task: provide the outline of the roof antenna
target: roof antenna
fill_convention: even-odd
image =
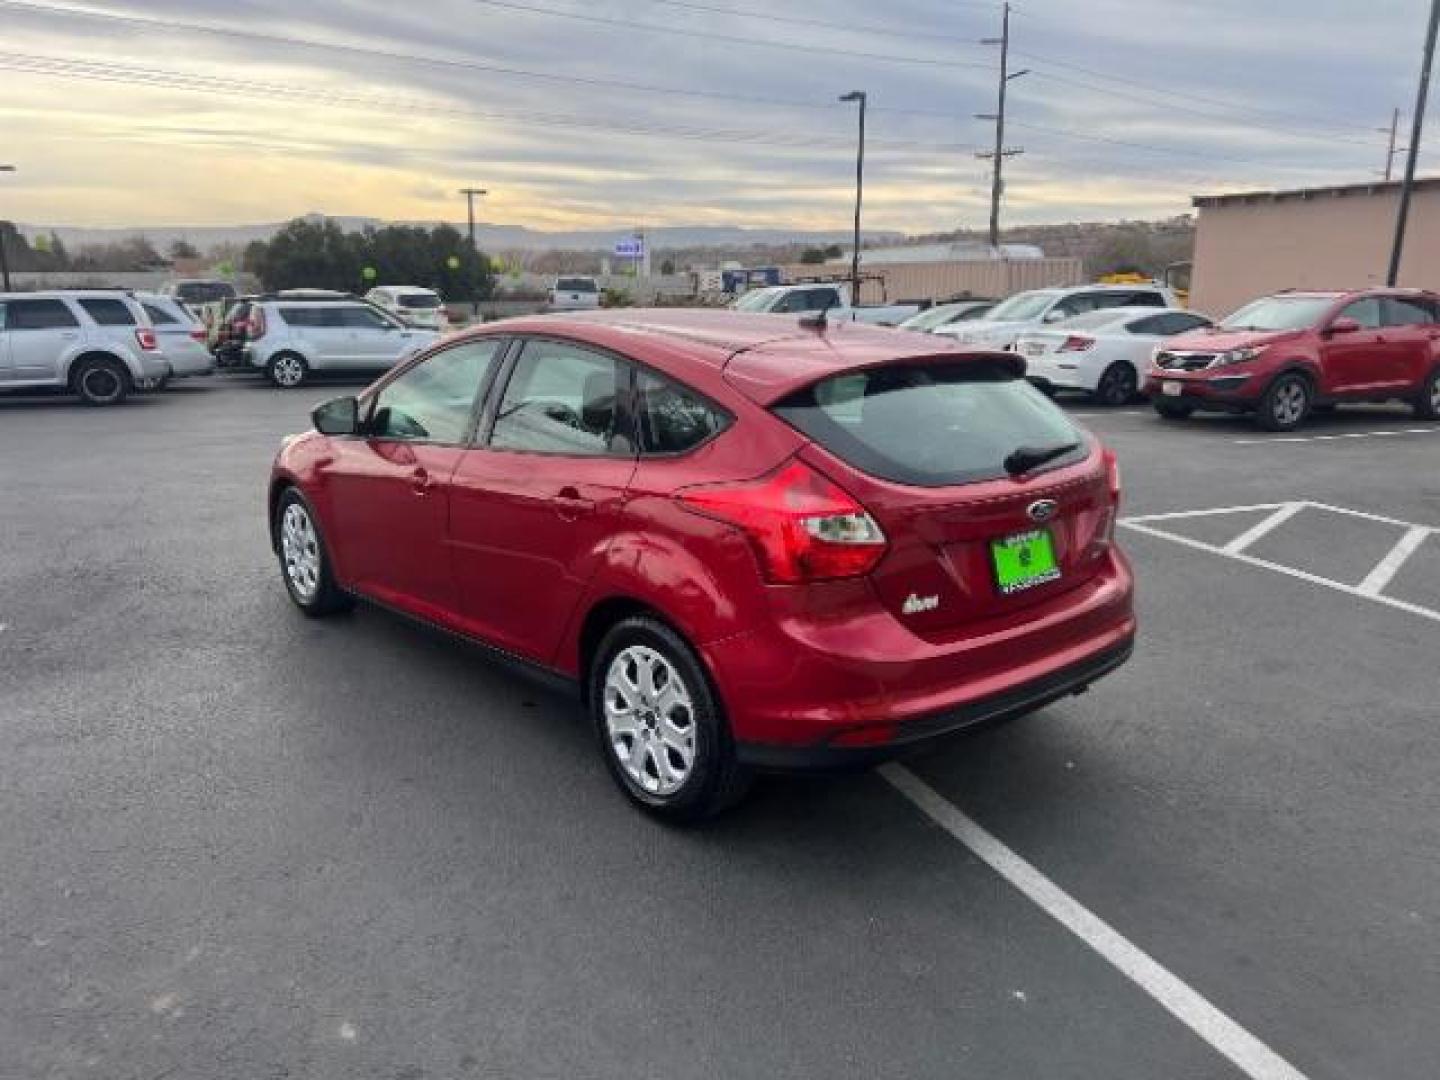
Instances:
[[[803,328],[823,331],[828,328],[828,313],[838,302],[838,293],[832,291],[824,307],[816,313],[807,312],[800,317],[799,324]]]

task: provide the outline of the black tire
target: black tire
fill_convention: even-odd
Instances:
[[[72,387],[83,403],[93,407],[103,407],[122,403],[133,389],[131,374],[121,361],[111,357],[98,356],[83,358],[77,362],[71,376]]]
[[[294,389],[304,385],[309,376],[309,367],[304,358],[297,353],[291,352],[281,352],[272,357],[266,365],[266,374],[271,383],[280,389]]]
[[[274,523],[275,544],[283,582],[292,601],[307,616],[318,617],[348,610],[354,606],[354,599],[337,585],[331,569],[331,560],[316,515],[300,493],[293,487],[286,489],[277,502]],[[314,562],[312,572],[298,573],[298,559],[292,564],[292,543],[301,544],[302,535],[286,535],[292,506],[308,522],[313,540],[313,548],[302,545]]]
[[[699,660],[678,633],[658,620],[640,615],[622,620],[609,630],[594,653],[589,673],[587,699],[600,752],[614,781],[635,804],[654,816],[673,822],[696,822],[712,817],[738,801],[749,788],[751,777],[737,762],[733,741],[719,703]],[[661,792],[660,764],[654,748],[667,755],[672,752],[658,740],[661,720],[650,701],[636,713],[648,713],[649,731],[643,716],[634,724],[636,733],[627,743],[623,734],[612,737],[607,712],[608,676],[617,659],[634,650],[648,651],[661,657],[678,677],[682,693],[689,697],[688,722],[693,752],[687,775],[672,792]],[[636,766],[644,777],[654,776],[656,791],[632,776],[621,752],[637,746],[649,755]],[[668,768],[684,758],[670,757]],[[674,715],[688,715],[682,707]]]
[[[1192,405],[1157,399],[1151,403],[1155,411],[1160,418],[1173,421],[1188,419],[1195,410]]]
[[[1294,372],[1280,375],[1267,388],[1261,399],[1255,418],[1258,425],[1267,431],[1282,432],[1293,431],[1302,425],[1310,413],[1314,396],[1311,382],[1304,376]]]
[[[1138,393],[1139,387],[1138,374],[1133,366],[1125,361],[1117,361],[1109,366],[1103,373],[1092,396],[1097,403],[1107,407],[1121,407],[1130,403]]]
[[[1414,403],[1414,412],[1418,419],[1435,420],[1440,419],[1440,366],[1432,371],[1422,387],[1421,393]]]
[[[170,387],[172,381],[171,376],[163,376],[155,381],[151,389],[157,393],[165,391]]]

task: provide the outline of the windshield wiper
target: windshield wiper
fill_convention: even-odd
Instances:
[[[1029,472],[1036,468],[1071,452],[1079,447],[1079,441],[1045,447],[1019,447],[1006,457],[1002,463],[1007,473],[1013,476],[1019,476]]]

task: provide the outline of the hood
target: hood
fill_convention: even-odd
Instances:
[[[1236,330],[1215,330],[1196,329],[1164,340],[1160,347],[1167,351],[1224,352],[1236,349],[1265,347],[1293,340],[1305,335],[1309,331],[1301,330],[1276,331]]]

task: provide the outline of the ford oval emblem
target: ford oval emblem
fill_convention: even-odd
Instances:
[[[1030,504],[1027,508],[1026,513],[1034,522],[1043,523],[1052,519],[1058,510],[1058,504],[1055,500],[1043,499]]]

